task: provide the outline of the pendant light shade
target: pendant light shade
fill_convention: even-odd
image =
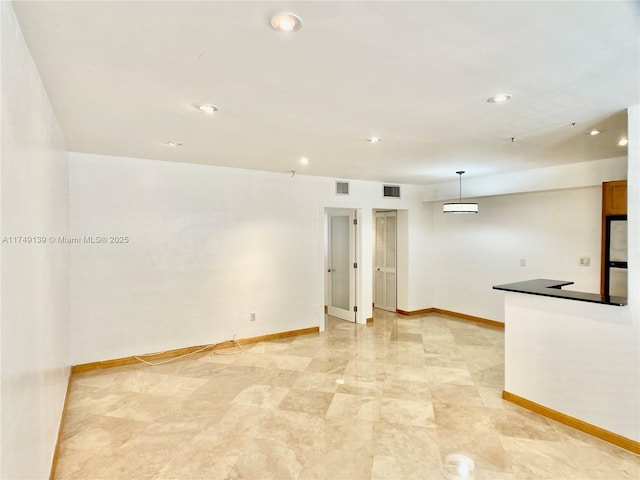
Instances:
[[[461,181],[462,175],[466,172],[462,171],[455,172],[459,175],[459,202],[455,203],[445,203],[443,206],[443,213],[478,213],[478,203],[463,203],[461,200]]]
[[[443,206],[443,213],[478,213],[478,203],[445,203]]]

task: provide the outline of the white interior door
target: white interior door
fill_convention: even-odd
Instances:
[[[355,291],[356,287],[355,250],[355,242],[356,238],[355,231],[357,227],[355,220],[355,212],[351,210],[331,210],[328,217],[328,314],[352,322],[356,322],[356,314]]]
[[[389,311],[396,312],[397,272],[396,258],[397,240],[397,211],[385,211],[383,212],[376,212],[375,217],[374,280],[374,307]]]

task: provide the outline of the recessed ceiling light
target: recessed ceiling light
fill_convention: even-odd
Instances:
[[[513,95],[507,94],[498,94],[498,95],[488,98],[487,101],[489,103],[503,103],[511,99]]]
[[[617,145],[622,146],[626,146],[628,143],[628,139],[624,138],[623,138],[617,142]]]
[[[382,139],[374,136],[367,139],[367,142],[374,143],[378,143],[382,141]]]
[[[306,157],[301,157],[300,160],[300,164],[304,165],[308,165],[309,163],[309,159]]]
[[[601,130],[594,129],[586,133],[591,136],[595,136],[603,132],[599,131]]]
[[[201,111],[208,114],[212,114],[219,110],[219,107],[216,106],[212,104],[200,104],[196,107]]]
[[[273,29],[279,32],[284,33],[293,33],[298,31],[302,26],[302,21],[300,17],[294,14],[287,12],[281,12],[271,16],[270,20],[270,24]]]
[[[173,141],[169,141],[171,142],[166,142],[165,145],[172,147],[178,147],[182,146],[182,144],[181,142]]]

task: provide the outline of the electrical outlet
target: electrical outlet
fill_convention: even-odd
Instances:
[[[254,312],[250,312],[250,321],[256,321],[256,313]]]
[[[525,267],[526,265],[526,260],[523,258],[521,258],[520,261],[520,267]]]
[[[580,266],[590,266],[590,257],[580,257]]]

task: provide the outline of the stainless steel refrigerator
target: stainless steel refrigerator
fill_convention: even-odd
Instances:
[[[627,230],[627,215],[607,216],[606,219],[605,271],[604,276],[604,289],[605,295],[627,297],[628,295],[627,284],[628,280],[627,273],[627,247],[628,243]]]

